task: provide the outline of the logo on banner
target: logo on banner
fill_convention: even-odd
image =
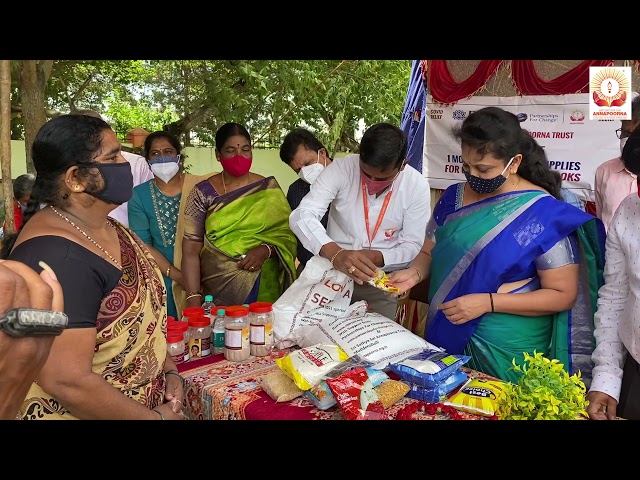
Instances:
[[[619,120],[631,120],[631,67],[622,67],[610,66],[608,67],[590,67],[589,75],[590,95],[589,107],[590,111],[590,119],[601,119],[605,118]]]
[[[431,109],[430,112],[430,118],[434,120],[438,120],[441,119],[444,112],[444,110],[440,109]]]
[[[528,115],[526,113],[522,112],[521,113],[517,113],[516,116],[518,120],[520,123],[524,122],[528,119]]]
[[[578,110],[576,110],[570,114],[570,122],[571,124],[576,123],[583,124],[586,116],[585,115],[582,111]]]
[[[452,118],[455,120],[464,120],[466,117],[466,112],[463,110],[454,110],[452,114]]]

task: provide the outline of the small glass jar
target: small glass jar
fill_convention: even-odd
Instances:
[[[256,356],[265,356],[270,354],[273,344],[273,335],[272,331],[274,318],[272,304],[268,302],[254,302],[249,305],[250,337],[250,354]]]
[[[190,359],[193,360],[206,357],[211,354],[211,326],[209,316],[201,315],[203,316],[189,318],[189,343]]]
[[[178,330],[173,330],[168,332],[167,337],[167,349],[168,353],[171,357],[176,365],[179,365],[189,360],[189,352],[186,344],[184,340],[184,336],[182,332]]]
[[[241,306],[231,306],[225,308],[225,346],[224,351],[225,359],[232,361],[244,361],[250,357],[250,344],[249,339],[250,335],[249,312],[249,308]]]
[[[185,322],[188,322],[189,318],[195,318],[200,317],[205,315],[205,311],[204,308],[200,307],[188,307],[184,309],[183,308],[183,312],[181,320]]]
[[[179,321],[167,322],[167,336],[170,331],[175,330],[182,332],[185,343],[188,348],[189,334],[189,327],[188,322]]]

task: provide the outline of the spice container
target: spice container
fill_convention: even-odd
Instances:
[[[250,335],[249,312],[249,308],[240,306],[225,307],[225,343],[224,354],[226,359],[232,361],[242,361],[248,359],[250,355],[250,343],[249,339]]]
[[[177,330],[183,333],[184,340],[188,349],[189,333],[189,329],[188,322],[177,321],[167,322],[167,336],[171,330]]]
[[[182,332],[178,330],[173,330],[168,332],[167,337],[167,349],[168,353],[171,357],[176,365],[181,364],[189,360],[189,352],[186,344],[184,340],[184,336]]]
[[[189,326],[189,343],[190,359],[203,358],[209,356],[211,353],[211,324],[208,316],[203,315],[199,317],[190,317],[188,322]]]
[[[268,302],[254,302],[249,305],[250,337],[250,354],[256,356],[265,356],[269,354],[273,345],[273,336],[272,329],[274,317],[272,304]]]
[[[198,317],[205,315],[205,311],[204,308],[200,307],[188,307],[184,309],[183,308],[183,312],[181,320],[187,323],[189,318]]]

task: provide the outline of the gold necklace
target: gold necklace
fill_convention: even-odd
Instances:
[[[518,177],[518,180],[515,186],[512,191],[515,191],[517,188],[519,184],[522,177]]]
[[[226,195],[227,191],[224,179],[224,170],[221,174],[221,177],[224,190],[224,194]],[[250,184],[250,176],[251,174],[249,173],[246,186]]]
[[[59,216],[69,223],[74,227],[107,256],[120,268],[120,263],[100,245],[85,232],[78,226],[66,216],[58,211],[51,205],[48,206]],[[113,224],[107,220],[107,222],[111,227],[116,228]]]

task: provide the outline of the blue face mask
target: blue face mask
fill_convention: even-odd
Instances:
[[[484,194],[493,193],[503,185],[506,179],[503,175],[510,165],[515,157],[512,157],[501,173],[495,177],[488,179],[486,179],[472,175],[468,172],[463,172],[471,189],[478,194]]]
[[[107,203],[120,205],[129,201],[132,197],[133,179],[130,162],[124,162],[122,163],[96,163],[91,165],[99,170],[104,180],[104,188],[99,192],[85,192]]]

